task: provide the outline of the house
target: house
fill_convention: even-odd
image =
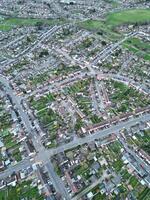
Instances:
[[[2,161],[0,161],[0,171],[4,169],[5,165],[4,167],[4,162]]]
[[[96,149],[95,142],[92,142],[88,144],[88,146],[91,151],[95,151]]]
[[[99,162],[94,162],[91,167],[91,169],[95,171],[97,173],[99,170],[101,166],[100,166]]]
[[[107,193],[110,194],[114,189],[115,185],[111,180],[107,180],[107,182],[105,179],[104,183]]]
[[[144,178],[145,183],[147,184],[150,189],[150,175],[148,175],[148,176]]]
[[[0,180],[0,189],[4,188],[6,186],[3,180]]]
[[[4,147],[4,143],[0,140],[0,148]]]
[[[121,177],[118,175],[116,175],[112,180],[112,181],[117,187],[119,185],[121,181]]]
[[[35,155],[36,151],[35,153],[35,149],[34,146],[31,140],[27,140],[27,142],[26,142],[29,152],[29,156],[31,156],[31,157]]]
[[[17,180],[16,181],[16,177],[17,176],[13,175],[6,178],[7,187],[8,186],[16,186]]]
[[[92,194],[94,193],[90,192],[87,194],[87,198],[90,199],[92,199],[94,195]]]

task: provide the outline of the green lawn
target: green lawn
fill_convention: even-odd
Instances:
[[[145,51],[150,50],[150,44],[147,42],[148,43],[144,42],[138,38],[134,37],[129,39],[126,41],[126,43],[131,44],[137,48],[141,49],[139,50],[144,50]]]
[[[126,181],[131,177],[131,173],[130,175],[126,169],[125,169],[121,171],[121,174],[124,181]]]
[[[150,189],[149,188],[145,188],[139,195],[137,199],[140,200],[149,200],[150,198],[149,199],[150,195]]]
[[[82,175],[88,171],[89,167],[87,164],[88,163],[83,163],[79,165],[74,168],[75,174],[78,175]]]
[[[93,198],[93,200],[105,200],[106,198],[106,196],[101,194],[99,191]]]
[[[4,137],[9,135],[11,133],[7,130],[9,129],[6,129],[0,132],[0,137]]]
[[[123,165],[123,161],[121,159],[113,162],[113,166],[116,172],[118,172],[122,169]]]
[[[135,188],[135,187],[138,183],[138,179],[134,176],[133,175],[130,179],[129,184],[132,185],[133,188]]]
[[[14,140],[12,135],[10,134],[8,135],[3,138],[3,142],[4,142],[6,148],[8,149],[13,147],[17,144],[15,140]]]
[[[117,141],[114,142],[110,144],[109,144],[108,148],[110,148],[116,155],[120,154],[120,151],[122,147],[121,143]]]

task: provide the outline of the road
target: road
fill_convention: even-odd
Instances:
[[[78,200],[90,191],[100,183],[102,183],[100,182],[104,179],[102,177],[100,178],[92,184],[86,188],[74,197],[73,196],[72,200]]]
[[[118,123],[120,124],[114,125],[113,125],[109,128],[102,130],[98,131],[95,133],[91,135],[86,136],[85,138],[79,138],[75,141],[73,141],[64,145],[58,147],[50,150],[51,155],[53,155],[56,153],[62,152],[65,150],[67,150],[77,146],[78,145],[91,142],[92,141],[96,139],[99,139],[109,135],[109,134],[117,132],[124,127],[129,128],[133,125],[141,121],[146,121],[150,120],[150,114],[146,114],[146,115],[139,116],[138,118],[131,118],[130,120],[123,122]],[[5,85],[6,93],[10,93],[9,94],[12,98],[18,110],[20,115],[23,120],[25,125],[26,125],[27,131],[33,134],[34,133],[29,119],[27,114],[24,112],[22,107],[20,104],[20,102],[19,97],[14,94],[8,83],[7,79],[1,76],[0,78],[0,82],[4,84]],[[35,145],[37,149],[40,148],[39,142],[38,144],[36,141]],[[34,134],[34,136],[38,137],[37,134]],[[38,141],[40,139],[39,137]]]
[[[17,38],[9,43],[1,47],[0,46],[0,50],[2,50],[8,48],[13,45],[19,42],[23,39],[28,36],[27,34],[25,35],[23,35],[18,38]]]
[[[83,138],[75,138],[77,139],[66,144],[60,146],[56,148],[54,148],[47,150],[42,148],[42,149],[38,154],[36,157],[36,158],[39,162],[40,159],[42,161],[43,159],[43,163],[47,163],[48,160],[46,160],[50,158],[49,157],[59,153],[63,152],[67,150],[69,150],[83,144],[89,143],[97,139],[102,139],[113,133],[117,134],[118,135],[120,130],[123,128],[129,129],[132,126],[141,121],[149,121],[150,119],[150,114],[145,114],[147,115],[143,115],[137,118],[130,119],[129,121],[119,123],[118,125],[114,125],[109,128],[102,130],[98,131],[95,133],[91,135],[89,135]],[[20,163],[14,166],[14,170],[18,168],[19,170],[19,166],[18,165],[21,165],[22,167],[22,163],[20,164]],[[38,147],[41,148],[39,143],[36,143],[40,146]],[[30,162],[27,163],[30,165]]]
[[[56,26],[56,25],[49,30],[41,35],[38,39],[38,40],[35,41],[32,45],[28,47],[19,54],[14,57],[16,58],[9,60],[9,61],[2,64],[1,65],[1,69],[5,68],[5,67],[17,62],[21,57],[37,48],[41,43],[42,42],[47,38],[51,36],[57,31],[60,30],[58,29],[62,27],[60,26]]]
[[[99,102],[99,107],[101,111],[104,111],[105,106],[104,105],[103,98],[101,93],[102,89],[102,83],[99,83],[99,85],[97,80],[95,80],[95,84],[96,90],[98,94]]]
[[[106,137],[110,134],[114,133],[115,134],[119,134],[119,131],[124,128],[128,129],[132,126],[141,121],[145,121],[145,122],[150,120],[150,114],[145,114],[147,115],[143,115],[137,118],[132,118],[128,121],[124,122],[120,122],[119,124],[115,125],[113,125],[109,128],[103,130],[97,131],[98,132],[85,136],[87,137],[82,138],[78,138],[74,141],[72,141],[66,144],[59,146],[56,148],[55,148],[48,150],[51,156],[70,149],[77,147],[77,146],[92,142],[92,141]]]
[[[0,179],[3,179],[7,177],[13,173],[13,172],[17,172],[21,170],[26,169],[32,165],[32,162],[31,164],[30,159],[25,159],[21,161],[15,165],[12,166],[12,165],[7,168],[9,169],[4,170],[6,171],[0,172]]]
[[[80,200],[78,199],[83,200],[81,198],[85,195],[89,193],[87,192],[89,192],[99,184],[102,183],[103,180],[110,179],[110,177],[116,177],[116,173],[114,171],[110,173],[112,174],[107,174],[106,170],[101,176],[100,178],[99,178],[93,183],[88,186],[84,190],[80,192],[71,199],[74,200]],[[117,175],[120,180],[121,178],[121,176],[119,175]]]
[[[129,129],[133,125],[141,121],[150,121],[150,114],[146,114],[138,117],[139,118],[132,118],[125,122],[121,122],[116,125],[112,125],[108,128],[104,130],[100,130],[92,134],[88,135],[84,138],[77,138],[69,143],[65,144],[53,149],[47,150],[44,147],[41,143],[41,137],[35,132],[29,119],[28,114],[24,111],[20,102],[21,98],[16,95],[14,90],[11,87],[8,80],[4,77],[0,75],[0,82],[4,85],[4,89],[5,93],[9,95],[11,98],[15,108],[18,110],[20,117],[28,134],[32,140],[37,153],[35,157],[35,161],[40,161],[44,164],[48,171],[49,176],[57,192],[58,192],[67,200],[71,199],[62,181],[57,175],[50,160],[50,156],[52,156],[58,153],[63,152],[84,144],[89,143],[97,139],[101,139],[108,136],[109,134],[113,133],[117,135],[122,128]],[[6,64],[11,64],[19,59],[23,55],[35,49],[40,43],[59,29],[58,25],[53,27],[53,28],[41,36],[38,41],[37,41],[31,46],[26,49],[13,60]],[[108,47],[101,52],[94,60],[92,64],[94,65],[101,59],[106,59],[110,54],[112,52],[123,42],[130,37],[138,33],[131,33],[122,40]],[[32,164],[29,159],[27,159],[20,162],[16,165],[12,167],[1,173],[0,172],[1,177],[5,177],[9,175],[14,171],[18,171],[22,169],[26,168]],[[86,73],[81,73],[76,77],[70,78],[67,81],[71,82],[85,77]],[[69,83],[64,80],[60,83],[55,83],[55,88],[58,90],[62,86]],[[91,76],[96,74],[91,64],[87,64]],[[52,86],[47,86],[47,89],[51,89]],[[41,91],[44,89],[42,87]]]
[[[122,143],[125,149],[129,154],[133,156],[137,163],[141,166],[143,166],[143,168],[148,172],[146,173],[150,174],[150,165],[147,164],[138,154],[139,153],[137,153],[133,150],[129,148],[127,144],[123,139],[122,137],[119,137],[120,142]]]
[[[138,34],[138,32],[134,32],[132,33],[132,32],[130,33],[121,40],[114,44],[112,44],[108,46],[96,56],[93,60],[91,64],[94,65],[96,65],[99,61],[103,61],[110,55],[124,42],[131,37],[132,37]]]
[[[144,84],[140,83],[139,84],[136,80],[136,82],[133,80],[127,77],[123,76],[119,74],[113,74],[109,73],[107,76],[108,79],[108,77],[116,81],[119,81],[124,83],[125,84],[130,85],[130,86],[135,88],[137,90],[142,91],[140,92],[145,93],[149,94],[150,93],[150,89],[147,88]],[[145,89],[146,87],[147,91],[146,93]]]
[[[149,121],[150,119],[150,114],[146,114],[146,115],[139,116],[138,118],[132,118],[128,121],[124,122],[120,122],[119,124],[115,125],[113,125],[109,128],[102,130],[98,131],[95,133],[91,135],[89,135],[84,138],[76,138],[76,140],[72,141],[71,142],[49,150],[44,149],[42,145],[40,143],[40,139],[36,134],[36,139],[35,141],[35,137],[33,141],[36,149],[38,149],[39,152],[37,158],[38,156],[38,161],[40,160],[44,162],[42,163],[45,163],[49,171],[50,176],[56,188],[57,186],[57,182],[59,186],[61,185],[59,180],[54,171],[52,163],[49,162],[49,157],[61,152],[77,147],[78,145],[82,145],[86,143],[89,143],[97,139],[101,139],[108,136],[108,135],[112,133],[119,134],[119,130],[120,130],[125,127],[126,128],[128,129],[135,124],[141,121]],[[1,176],[6,177],[9,173],[10,175],[13,171],[17,171],[19,170],[24,166],[22,165],[27,166],[32,164],[28,161],[23,161],[23,162],[16,165],[11,169],[13,170],[6,170],[6,175],[4,171]],[[26,126],[28,123],[28,131],[32,131],[33,134],[33,130],[30,129],[31,124],[29,122],[28,117],[29,116],[22,111],[20,113],[23,113],[23,115],[21,114],[21,116],[24,120]],[[4,81],[8,92],[12,95],[12,99],[15,95],[12,92],[12,90],[8,87],[7,82],[4,78],[0,77],[0,81],[4,83]],[[15,101],[19,111],[21,110],[21,107],[17,100],[17,97],[15,97]],[[62,186],[59,189],[60,192],[62,190]],[[65,192],[63,193],[66,193],[66,191],[64,190]],[[25,115],[25,119],[24,117]]]
[[[92,76],[96,76],[97,73],[93,67],[98,62],[101,60],[102,61],[112,54],[114,50],[116,50],[117,47],[129,38],[136,35],[145,35],[145,33],[143,32],[132,32],[127,35],[121,40],[115,43],[108,46],[104,49],[95,57],[91,63],[85,61],[84,65],[88,68],[89,72],[87,73],[85,73],[81,72],[80,74],[73,77],[72,78],[70,77],[66,79],[59,82],[49,83],[50,84],[42,87],[43,88],[38,88],[27,95],[25,96],[27,97],[30,95],[34,95],[37,93],[43,93],[43,91],[47,90],[52,91],[54,92],[59,90],[64,86],[65,86],[70,83],[70,84],[78,80],[83,78],[87,75]],[[135,83],[134,82],[134,81],[118,74],[117,75],[113,74],[103,74],[106,78],[110,77],[111,78],[118,81],[123,81],[129,84],[130,83],[132,83],[134,87],[144,93],[146,93],[145,90],[146,87],[142,84],[143,85]],[[62,49],[55,48],[57,49],[52,49],[55,51],[60,55],[64,56],[67,60],[80,66],[83,67],[81,63],[70,56],[65,50],[61,48]]]
[[[75,83],[75,82],[85,78],[88,74],[86,72],[82,72],[72,77],[70,77],[66,79],[62,80],[59,82],[50,83],[47,85],[36,89],[30,93],[25,96],[27,99],[29,96],[36,95],[38,92],[38,94],[42,94],[44,90],[45,91],[51,91],[56,92],[62,89],[62,88],[68,86],[66,85],[71,85]]]
[[[18,96],[16,96],[13,90],[10,86],[8,80],[6,79],[2,76],[0,76],[0,81],[5,87],[4,86],[4,91],[10,96],[18,111],[22,121],[28,133],[31,138],[35,148],[38,153],[39,160],[45,165],[48,171],[49,176],[57,192],[58,192],[67,200],[71,199],[66,191],[66,189],[62,183],[61,179],[57,175],[50,160],[50,158],[48,154],[46,152],[44,147],[41,143],[41,139],[40,136],[38,136],[32,127],[28,114],[25,112],[24,111],[20,102],[20,100]],[[22,165],[22,162],[21,165],[19,163],[19,167],[17,164],[16,169],[14,166],[15,171],[17,171],[17,169],[21,169]],[[12,172],[11,170],[10,172]]]

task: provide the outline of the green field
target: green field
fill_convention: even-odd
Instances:
[[[137,9],[133,10],[129,10],[115,13],[110,14],[106,17],[106,21],[105,21],[107,25],[116,26],[128,23],[129,24],[135,23],[150,22],[150,9]]]
[[[88,20],[81,23],[79,24],[84,28],[90,30],[99,30],[108,31],[113,27],[120,25],[127,24],[133,24],[137,22],[138,23],[146,22],[150,22],[150,9],[136,9],[132,10],[128,10],[119,12],[112,13],[107,15],[105,20],[102,21],[98,20]]]
[[[81,26],[86,29],[92,30],[96,29],[97,30],[101,29],[105,29],[104,23],[102,21],[98,20],[87,20],[85,21],[80,23]]]
[[[86,29],[90,31],[93,31],[97,32],[98,35],[103,35],[103,39],[112,39],[110,40],[115,39],[113,40],[117,39],[119,39],[117,38],[121,35],[111,30],[111,28],[104,23],[104,21],[97,20],[93,20],[89,19],[91,20],[87,20],[83,22],[78,23],[78,24],[81,28]]]
[[[66,22],[62,19],[56,20],[58,19],[41,19],[25,18],[3,18],[5,19],[0,18],[0,30],[3,31],[8,31],[12,29],[13,28],[23,26],[34,26],[38,24],[39,23],[48,25],[59,24]]]

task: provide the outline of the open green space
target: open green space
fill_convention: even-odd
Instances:
[[[10,134],[8,130],[9,129],[4,129],[6,130],[0,131],[0,137],[4,137]]]
[[[135,9],[131,10],[128,10],[124,11],[116,12],[109,14],[108,15],[106,18],[106,22],[105,20],[106,25],[115,26],[126,24],[142,23],[146,22],[150,22],[150,9]]]
[[[49,76],[48,72],[45,72],[41,73],[35,76],[30,77],[29,80],[29,81],[31,85],[35,85],[35,86],[39,84],[41,84],[48,80]]]
[[[76,121],[75,128],[76,132],[77,131],[81,129],[82,126],[83,128],[84,124],[81,118],[79,116]]]
[[[85,29],[92,31],[96,31],[98,33],[96,34],[102,35],[107,38],[112,39],[116,39],[121,35],[117,33],[119,32],[114,31],[114,28],[120,25],[129,24],[135,24],[146,23],[150,23],[150,9],[131,9],[133,10],[128,10],[117,12],[111,13],[106,16],[104,20],[91,20],[93,19],[88,20],[78,23],[79,26]]]
[[[116,142],[110,143],[111,144],[107,147],[117,155],[118,153],[119,155],[122,147],[123,147],[121,143],[118,141],[114,141]]]
[[[49,25],[60,24],[66,22],[62,19],[44,19],[28,18],[5,18],[1,19],[0,17],[0,30],[3,31],[8,31],[15,27],[26,26],[39,26],[43,24]]]
[[[148,42],[144,42],[138,38],[134,37],[129,39],[125,42],[132,45],[139,49],[144,50],[142,51],[146,51],[150,50],[150,44]]]
[[[150,44],[148,42],[140,40],[141,39],[137,38],[133,37],[135,38],[131,38],[124,42],[123,46],[128,49],[128,50],[132,52],[138,56],[144,58],[142,59],[146,60],[150,61]]]
[[[20,146],[18,145],[20,144],[16,145],[12,151],[12,155],[13,159],[14,159],[18,162],[22,160],[21,152],[20,152],[19,148]]]
[[[89,178],[90,174],[89,176],[89,172],[90,172],[88,163],[85,162],[79,165],[74,168],[74,171],[76,175],[79,175],[85,178]]]
[[[114,161],[112,165],[116,172],[118,172],[122,169],[123,165],[123,161],[120,159],[116,161]]]
[[[82,22],[79,24],[79,25],[84,28],[90,30],[97,30],[106,29],[103,22],[99,20],[87,20]]]
[[[118,39],[119,36],[120,38],[120,34],[116,33],[117,32],[112,31],[112,29],[103,22],[105,21],[95,20],[89,19],[91,20],[87,20],[79,23],[78,24],[81,28],[88,29],[86,30],[97,32],[97,36],[98,35],[103,37],[103,39],[108,40]]]

